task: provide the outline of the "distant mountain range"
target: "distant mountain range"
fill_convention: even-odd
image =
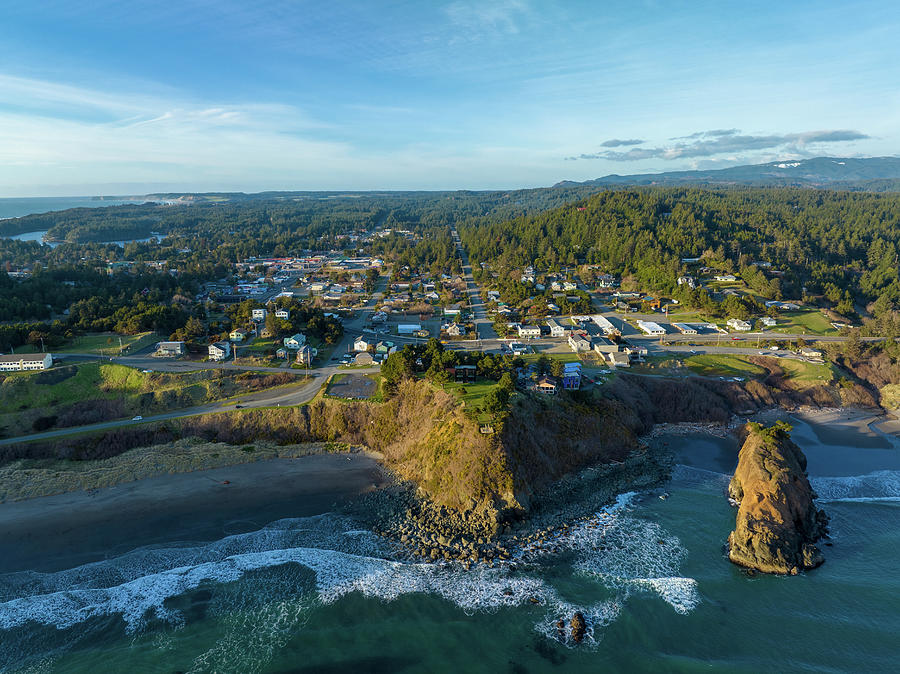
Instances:
[[[578,185],[612,186],[639,185],[660,185],[665,186],[688,185],[724,185],[787,186],[884,191],[900,190],[900,157],[851,158],[819,157],[810,159],[777,161],[763,164],[737,166],[723,169],[707,170],[673,171],[654,174],[620,175],[615,174],[582,182],[562,181],[553,187],[570,187]]]

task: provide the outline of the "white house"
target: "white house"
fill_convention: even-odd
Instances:
[[[750,323],[741,319],[731,318],[726,322],[726,326],[730,329],[736,331],[749,331],[752,327]]]
[[[301,349],[306,343],[306,338],[304,334],[300,333],[295,334],[284,338],[283,343],[284,347],[293,350]]]
[[[540,326],[533,326],[519,325],[518,330],[518,334],[519,338],[528,339],[533,339],[540,338]]]
[[[725,282],[735,282],[738,278],[732,274],[721,274],[714,277],[716,281]]]
[[[444,308],[443,313],[447,316],[455,316],[461,314],[461,308],[459,304],[453,304],[455,305],[450,305]]]
[[[213,361],[221,361],[226,359],[231,353],[231,346],[229,342],[220,341],[209,345],[208,352],[209,359]]]
[[[551,337],[564,337],[566,332],[565,328],[554,319],[550,319],[547,323],[550,329],[550,333]]]
[[[464,335],[465,328],[461,324],[455,323],[450,323],[446,329],[446,333],[450,336],[458,337]]]
[[[279,309],[275,311],[275,317],[279,319],[285,320],[289,320],[290,314],[289,310],[285,309]]]
[[[800,354],[805,357],[811,360],[822,360],[822,352],[808,347],[804,347],[800,349]]]
[[[662,326],[652,321],[637,320],[636,322],[639,329],[641,329],[646,335],[656,336],[665,335],[666,331]]]
[[[296,363],[309,365],[317,355],[317,350],[307,345],[303,345],[297,352],[296,357]]]
[[[267,315],[267,311],[264,307],[260,309],[252,309],[251,318],[255,321],[264,321]]]
[[[579,333],[572,333],[568,339],[568,343],[571,349],[575,352],[585,352],[591,350],[591,343],[587,336]]]
[[[686,285],[692,289],[696,289],[696,282],[694,278],[690,276],[681,276],[677,278],[677,283],[680,287],[680,285]]]
[[[764,327],[773,327],[777,325],[777,319],[767,316],[765,316],[760,319],[760,321]]]
[[[185,341],[164,341],[158,343],[156,347],[156,351],[154,355],[158,357],[175,357],[184,355],[185,351]]]
[[[0,355],[0,371],[11,371],[44,370],[52,367],[52,357],[50,353],[38,353],[34,354],[20,354]]]
[[[234,329],[229,335],[230,340],[233,342],[243,342],[247,337],[249,333],[245,330],[241,329]]]
[[[362,336],[360,336],[354,341],[353,346],[353,350],[357,352],[363,352],[368,350],[372,343]]]

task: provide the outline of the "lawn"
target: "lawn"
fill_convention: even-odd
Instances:
[[[699,354],[688,357],[684,362],[686,366],[691,369],[694,373],[705,376],[735,376],[748,377],[766,374],[767,370],[750,362],[745,357],[726,354]]]
[[[772,332],[794,333],[824,335],[832,335],[837,334],[837,330],[832,327],[828,318],[815,308],[790,312],[785,312],[779,317],[777,326],[768,330]]]
[[[834,366],[830,363],[814,363],[793,359],[782,358],[778,360],[778,364],[784,371],[788,378],[797,383],[812,385],[817,384],[830,384],[835,378],[835,373]]]
[[[443,386],[444,390],[455,394],[463,403],[466,408],[473,408],[481,406],[483,399],[487,393],[496,386],[496,382],[489,380],[477,380],[479,381],[466,383],[458,382],[452,382],[448,383]],[[490,422],[492,419],[491,415],[483,413],[478,416],[478,422],[483,423]]]
[[[151,332],[146,332],[135,335],[121,335],[114,333],[94,333],[75,337],[69,344],[51,350],[52,353],[83,353],[111,355],[118,355],[121,341],[122,353],[136,352],[161,340],[158,334]]]

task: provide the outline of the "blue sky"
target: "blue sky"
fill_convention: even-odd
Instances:
[[[900,13],[895,2],[590,2],[539,0],[310,2],[302,0],[54,1],[5,2],[0,30],[0,196],[144,193],[157,190],[370,189],[486,189],[550,185],[562,179],[582,180],[605,175],[723,166],[806,156],[880,156],[900,153]]]

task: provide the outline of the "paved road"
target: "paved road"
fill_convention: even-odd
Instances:
[[[454,226],[452,233],[461,262],[463,277],[466,283],[466,293],[473,312],[477,335],[483,340],[495,340],[499,337],[493,327],[492,321],[488,318],[484,301],[482,297],[481,290],[474,280],[468,256],[462,245],[457,231]]]

